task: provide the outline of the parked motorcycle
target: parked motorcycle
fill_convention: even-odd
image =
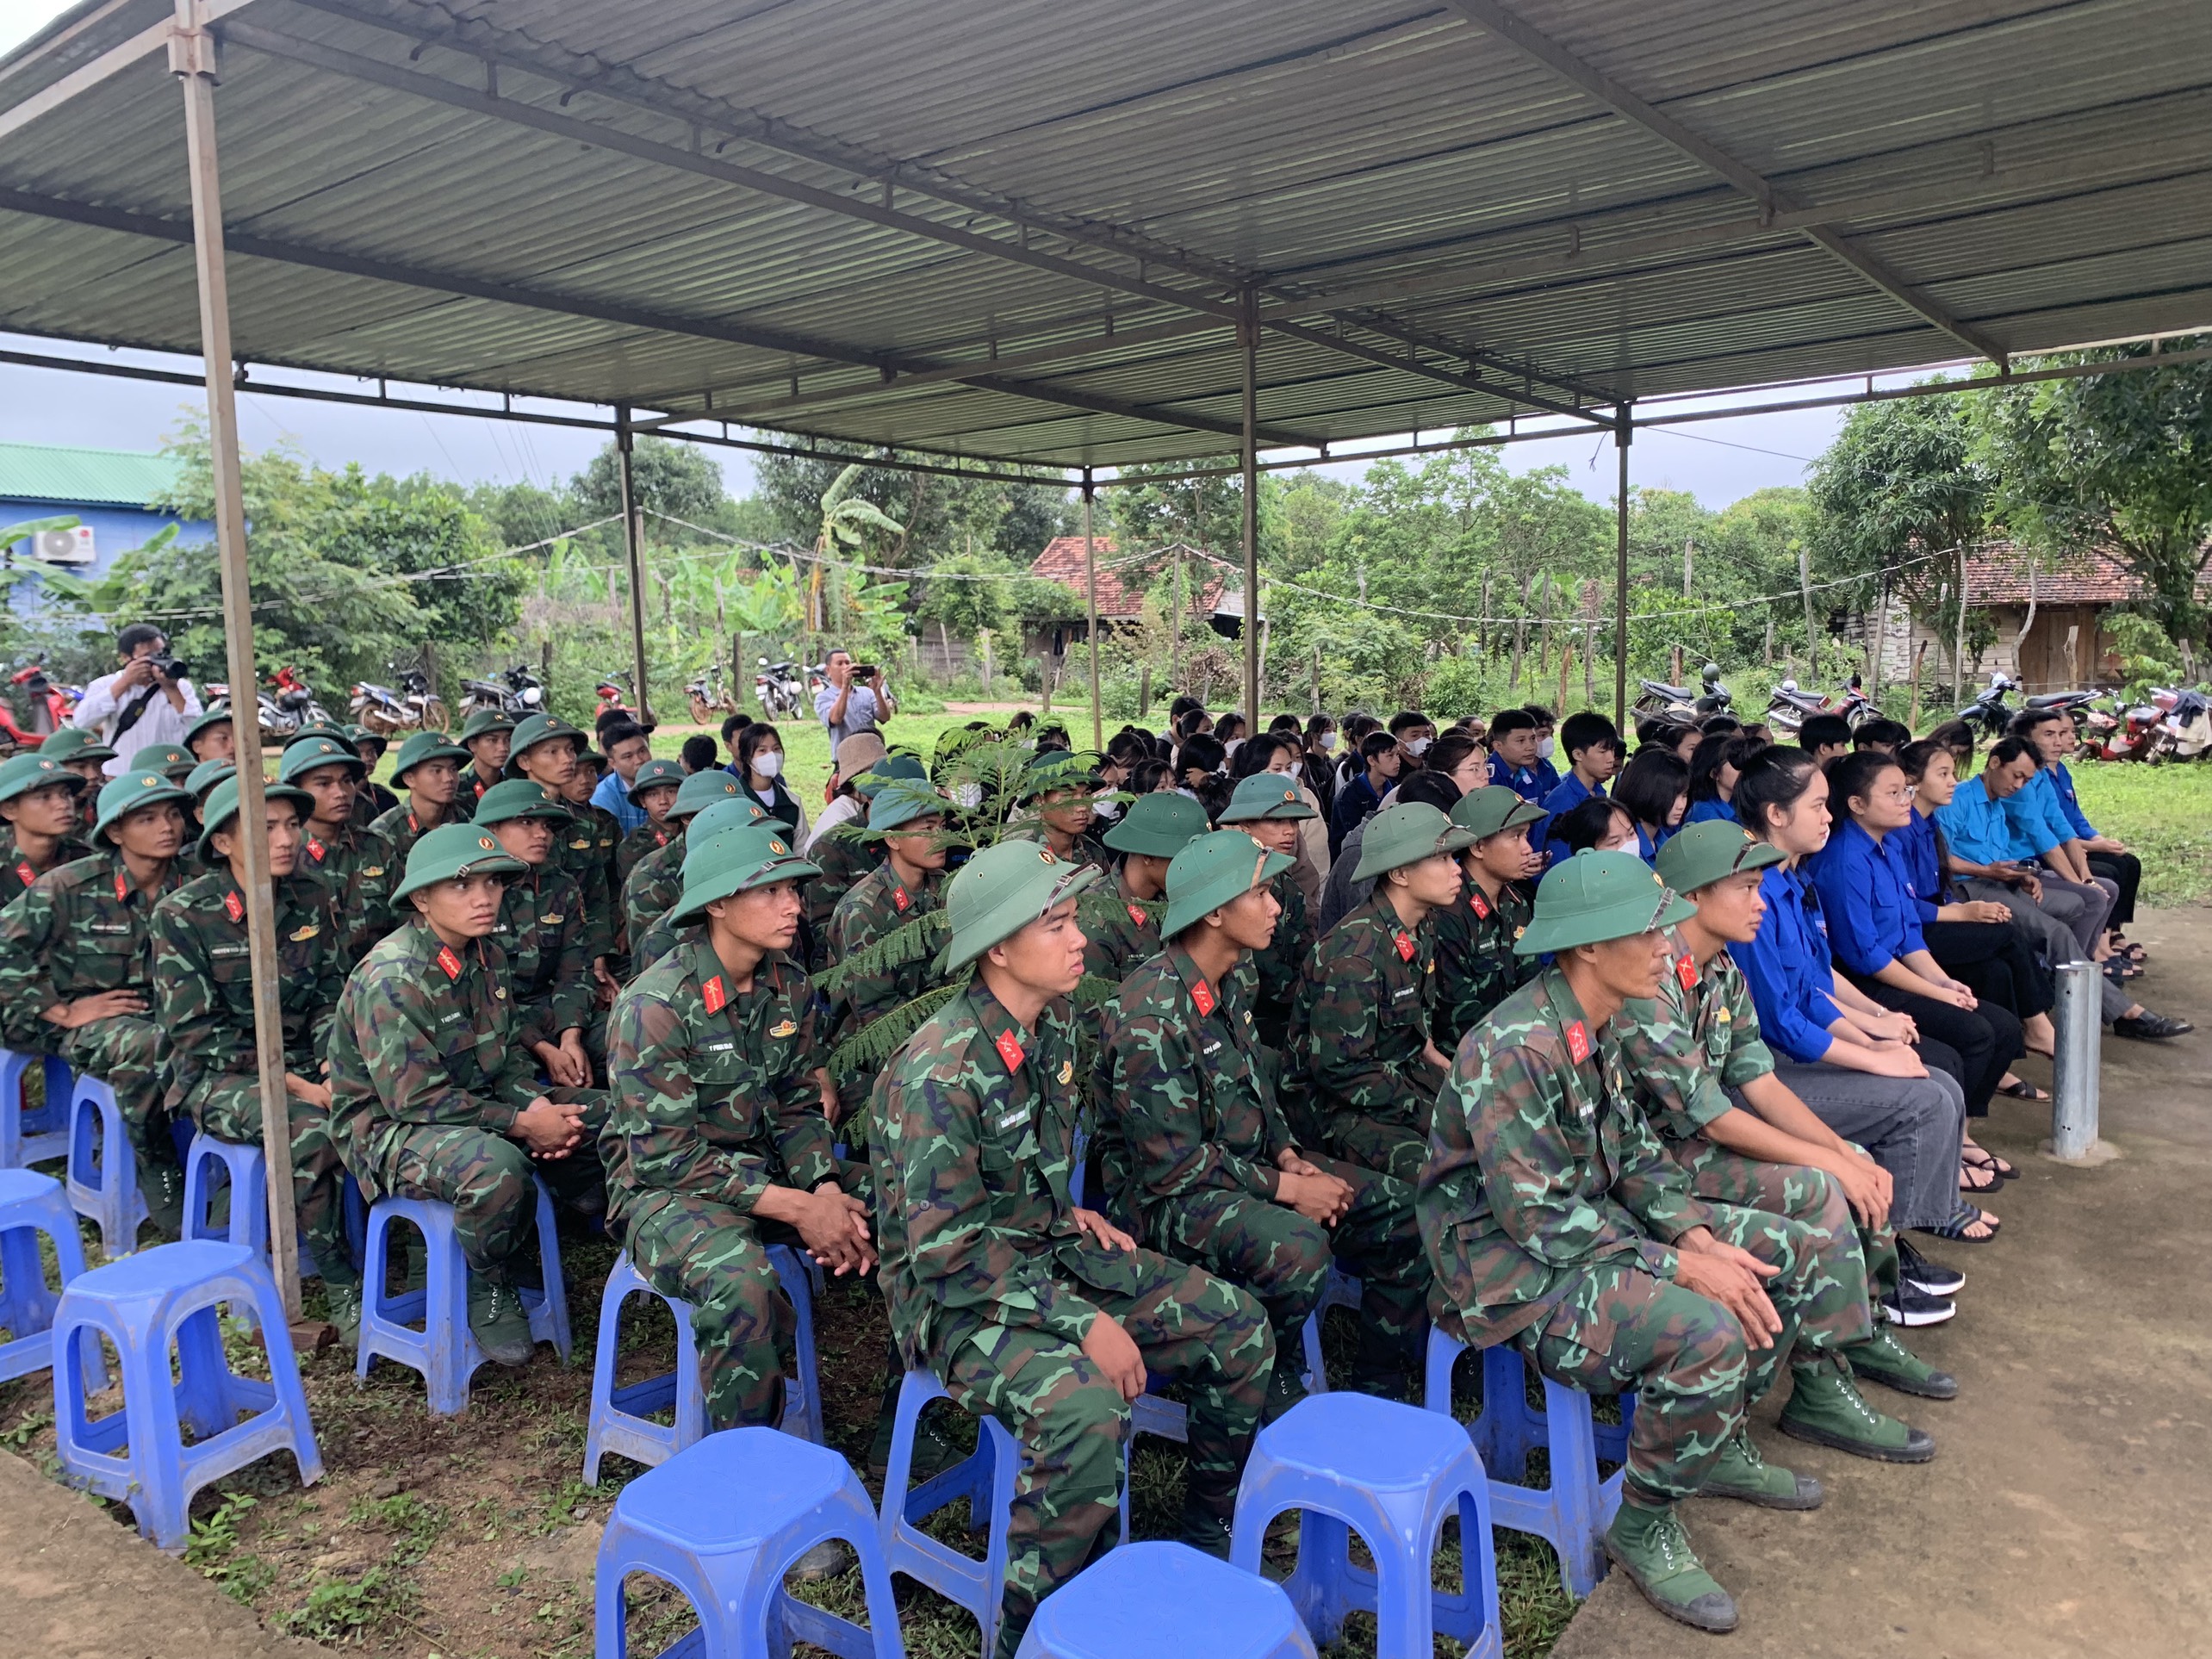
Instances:
[[[1633,708],[1637,713],[1646,716],[1675,714],[1696,720],[1730,709],[1733,696],[1721,681],[1721,671],[1718,664],[1708,662],[1701,672],[1701,687],[1697,690],[1651,679],[1638,679],[1640,692]]]
[[[316,698],[313,691],[293,668],[283,665],[270,678],[274,691],[258,691],[259,724],[265,737],[287,738],[308,725],[329,725],[336,723]]]
[[[693,721],[702,725],[716,724],[722,715],[737,712],[735,699],[726,684],[719,667],[703,672],[686,687]]]
[[[419,669],[401,670],[397,689],[365,681],[353,687],[350,709],[355,721],[372,730],[387,735],[424,730],[444,731],[450,729],[450,718],[442,699],[429,690],[427,676]]]
[[[1721,680],[1721,669],[1718,664],[1707,662],[1701,672],[1702,694],[1695,700],[1694,710],[1700,719],[1710,716],[1731,711],[1733,703],[1732,693]]]
[[[528,666],[519,664],[493,677],[463,680],[464,701],[462,711],[463,718],[480,711],[489,711],[520,718],[544,711],[546,705],[544,684]]]
[[[32,744],[66,725],[76,702],[82,698],[81,688],[60,686],[50,678],[40,654],[10,675],[10,683],[20,689],[29,706],[25,724]],[[10,717],[8,725],[16,724]]]
[[[771,663],[764,657],[759,659],[760,672],[755,674],[755,693],[760,704],[772,720],[798,714],[803,705],[804,687],[796,662],[789,661]]]
[[[594,718],[602,721],[611,711],[635,719],[635,712],[628,699],[631,691],[631,674],[626,671],[618,671],[601,676],[595,688],[598,703]]]
[[[2190,760],[2201,757],[2212,744],[2212,706],[2203,693],[2195,691],[2157,689],[2153,693],[2153,703],[2162,716],[2160,725],[2169,743],[2173,759]]]

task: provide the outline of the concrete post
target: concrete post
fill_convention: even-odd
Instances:
[[[2089,961],[2062,964],[2054,969],[2056,1002],[2053,1012],[2056,1036],[2052,1114],[2052,1154],[2063,1161],[2085,1161],[2097,1145],[2099,1117],[2099,1076],[2101,1053],[2101,992],[2099,967]]]

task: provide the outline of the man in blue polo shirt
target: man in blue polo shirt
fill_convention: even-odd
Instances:
[[[1539,804],[1550,817],[1531,837],[1544,845],[1549,864],[1568,856],[1568,848],[1551,833],[1551,824],[1583,801],[1606,793],[1606,785],[1619,769],[1621,746],[1619,734],[1611,718],[1586,709],[1568,717],[1559,730],[1560,743],[1571,762],[1569,774]]]

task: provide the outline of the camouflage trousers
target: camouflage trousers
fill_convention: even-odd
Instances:
[[[1381,1118],[1337,1109],[1328,1114],[1327,1143],[1339,1159],[1366,1170],[1381,1173],[1409,1188],[1416,1184],[1428,1153],[1428,1128],[1426,1112],[1420,1122],[1399,1118]]]
[[[455,1208],[457,1236],[470,1271],[494,1282],[509,1283],[534,1240],[537,1197],[534,1177],[543,1178],[556,1200],[582,1216],[600,1215],[606,1208],[606,1181],[592,1129],[606,1115],[604,1091],[561,1089],[545,1091],[556,1103],[586,1104],[586,1134],[567,1157],[541,1160],[504,1135],[468,1126],[409,1124],[384,1120],[360,1137],[346,1162],[369,1196],[394,1196],[443,1202]]]
[[[936,1368],[954,1405],[998,1418],[1020,1443],[1023,1455],[1012,1502],[1003,1606],[1007,1631],[1018,1637],[1042,1598],[1079,1572],[1117,1508],[1129,1420],[1128,1404],[1077,1344],[1035,1328],[987,1325],[955,1343]],[[1103,1291],[1069,1279],[1066,1287],[1120,1322],[1140,1348],[1148,1373],[1190,1384],[1188,1449],[1191,1490],[1219,1504],[1226,1518],[1264,1401],[1275,1352],[1266,1314],[1254,1298],[1202,1271],[1141,1250],[1134,1294]]]
[[[1829,1291],[1821,1248],[1806,1225],[1758,1210],[1711,1203],[1713,1234],[1782,1270],[1764,1285],[1784,1327],[1767,1350],[1749,1349],[1738,1320],[1722,1305],[1625,1262],[1609,1261],[1590,1269],[1544,1319],[1515,1334],[1514,1344],[1550,1378],[1594,1394],[1637,1390],[1623,1498],[1647,1507],[1661,1507],[1696,1493],[1747,1412],[1768,1390],[1794,1341],[1807,1305]]]
[[[1267,1310],[1279,1357],[1300,1352],[1303,1324],[1320,1302],[1333,1255],[1362,1282],[1362,1322],[1388,1339],[1404,1343],[1425,1328],[1431,1270],[1421,1246],[1411,1186],[1395,1177],[1322,1156],[1308,1153],[1309,1162],[1353,1186],[1352,1207],[1333,1229],[1300,1215],[1287,1204],[1242,1192],[1215,1190],[1184,1196],[1153,1208],[1146,1229],[1151,1242],[1165,1255],[1201,1267],[1252,1294]]]
[[[328,1108],[316,1106],[287,1092],[295,1207],[299,1238],[326,1284],[357,1283],[344,1223],[342,1163],[332,1134]],[[264,1133],[263,1103],[258,1077],[232,1075],[212,1079],[189,1103],[195,1122],[203,1133],[225,1141],[260,1146]]]
[[[176,1171],[178,1162],[165,1108],[167,1035],[152,1020],[140,1016],[116,1015],[60,1032],[55,1050],[76,1071],[105,1081],[114,1092],[141,1174],[151,1166]]]
[[[1836,1366],[1842,1349],[1874,1333],[1868,1291],[1869,1270],[1860,1230],[1840,1185],[1821,1170],[1759,1160],[1716,1145],[1700,1136],[1669,1146],[1669,1153],[1691,1177],[1692,1190],[1701,1198],[1777,1215],[1805,1227],[1821,1262],[1811,1296],[1801,1312],[1798,1343],[1790,1360],[1793,1372],[1816,1371]],[[1893,1233],[1886,1228],[1877,1236],[1886,1240],[1892,1271],[1896,1258]]]

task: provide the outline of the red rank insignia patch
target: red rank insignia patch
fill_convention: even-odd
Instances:
[[[320,841],[311,837],[306,844],[311,857],[319,863],[326,859],[326,848]]]
[[[1469,904],[1478,919],[1488,920],[1492,911],[1486,895],[1477,887],[1469,894]]]
[[[435,961],[450,981],[457,981],[463,970],[462,961],[450,947],[442,946]]]
[[[703,1000],[706,1011],[711,1014],[719,1013],[726,1005],[728,1000],[726,990],[722,977],[718,975],[706,981],[702,987]]]
[[[1578,1064],[1588,1059],[1593,1052],[1591,1041],[1585,1023],[1578,1019],[1568,1025],[1565,1033],[1571,1059]]]
[[[26,886],[32,885],[36,878],[36,873],[28,864],[27,861],[20,861],[15,868],[16,874]]]
[[[118,902],[126,902],[129,895],[129,890],[124,874],[119,871],[114,876],[115,897]]]
[[[410,811],[408,814],[407,820],[410,833],[419,835],[420,831],[420,826],[415,811]]]
[[[1140,928],[1146,924],[1147,917],[1142,908],[1135,904],[1129,904],[1125,907],[1134,924]]]
[[[1020,1070],[1025,1058],[1023,1047],[1013,1030],[1010,1029],[1001,1033],[996,1040],[995,1047],[1010,1072]]]
[[[224,905],[227,914],[234,924],[243,920],[244,908],[240,896],[234,891],[225,895]]]
[[[1217,998],[1208,983],[1202,979],[1195,984],[1192,989],[1192,999],[1202,1016],[1210,1016],[1217,1005]]]
[[[1698,975],[1693,954],[1686,952],[1675,962],[1675,976],[1685,992],[1694,988],[1698,980]]]
[[[1403,930],[1395,933],[1394,941],[1397,951],[1402,960],[1411,962],[1416,953],[1415,944],[1411,935]]]
[[[894,887],[892,896],[896,909],[903,913],[910,909],[912,902],[910,896],[901,885]]]

